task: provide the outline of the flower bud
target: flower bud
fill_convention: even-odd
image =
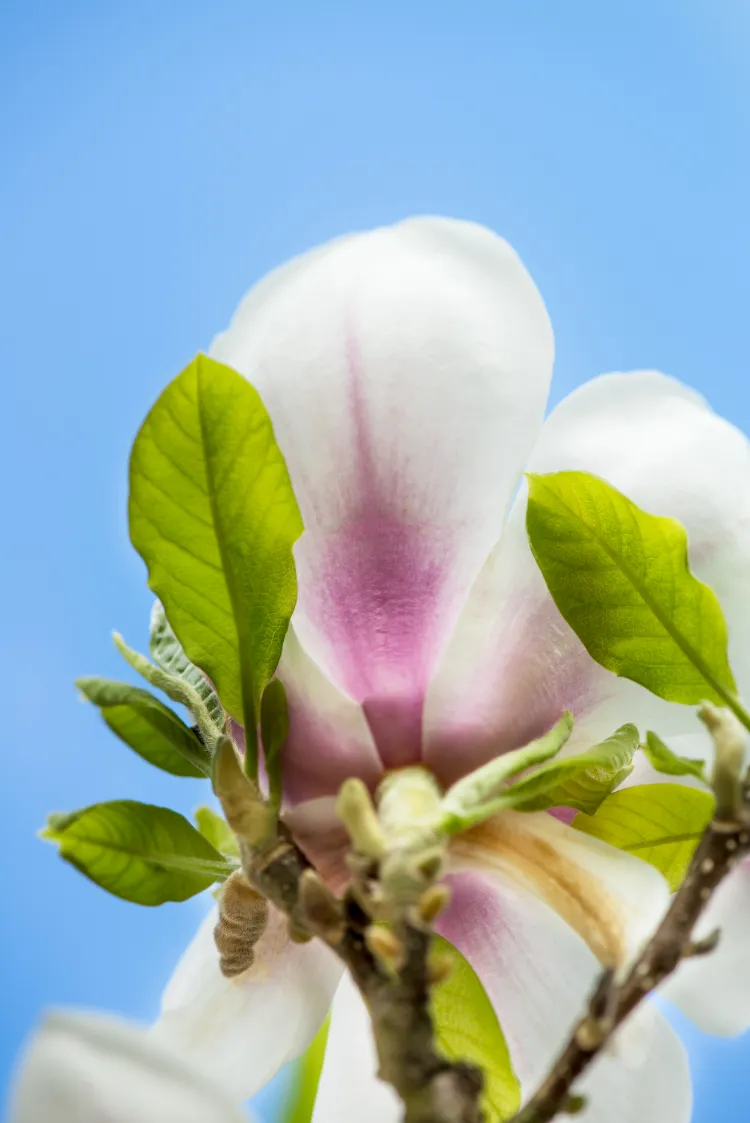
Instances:
[[[241,871],[235,871],[226,881],[219,899],[219,921],[214,930],[214,939],[220,955],[220,968],[224,977],[231,978],[244,972],[253,964],[255,946],[265,930],[268,922],[268,902],[252,888]]]

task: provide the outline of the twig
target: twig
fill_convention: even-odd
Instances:
[[[243,870],[249,883],[289,919],[290,934],[300,941],[320,937],[348,968],[366,1003],[372,1020],[381,1078],[392,1085],[404,1103],[404,1123],[481,1123],[484,1117],[479,1105],[484,1083],[483,1073],[470,1063],[448,1060],[436,1051],[429,1001],[430,986],[436,979],[430,958],[431,924],[448,893],[430,884],[440,873],[440,862],[434,863],[428,849],[426,862],[409,865],[413,856],[406,844],[395,857],[385,849],[379,858],[357,852],[352,856],[353,880],[342,901],[333,895],[297,846],[288,830],[281,823],[272,837],[261,841],[255,835],[262,820],[253,804],[258,795],[249,784],[232,749],[223,746],[217,754],[213,781],[230,826],[238,836]],[[386,896],[388,925],[375,922],[389,879],[397,889]]]
[[[728,728],[724,713],[704,706],[701,716],[715,738],[717,753],[714,782],[717,799],[714,815],[693,857],[686,876],[657,930],[622,983],[617,985],[612,971],[603,972],[587,1008],[541,1087],[509,1123],[550,1123],[559,1113],[574,1112],[581,1107],[581,1098],[572,1093],[574,1083],[588,1068],[615,1032],[650,992],[670,976],[683,959],[712,952],[719,940],[718,931],[700,942],[691,939],[696,924],[718,886],[743,857],[750,854],[750,772],[742,785],[739,780],[742,754],[737,752],[737,741],[725,745]],[[729,801],[725,793],[734,791],[734,796]]]

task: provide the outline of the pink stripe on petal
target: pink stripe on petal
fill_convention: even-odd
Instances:
[[[284,760],[285,796],[294,805],[302,801],[330,795],[336,791],[347,777],[358,777],[374,788],[382,774],[382,766],[374,751],[366,751],[361,742],[309,705],[307,699],[297,695],[293,687],[287,686],[290,712],[289,736],[283,750]]]
[[[304,649],[293,627],[288,632],[277,674],[284,684],[288,698],[290,722],[288,739],[282,751],[285,800],[291,805],[335,794],[345,779],[351,776],[359,777],[373,790],[382,775],[382,764],[362,709],[354,700],[336,687]]]
[[[451,551],[447,534],[428,526],[410,526],[400,522],[372,497],[372,506],[363,504],[352,519],[330,537],[306,584],[315,590],[314,598],[301,593],[300,604],[321,638],[326,660],[343,689],[362,706],[386,768],[417,762],[421,751],[421,714],[426,684],[449,619],[445,591],[446,579],[451,572]]]
[[[343,488],[344,506],[349,510],[346,519],[311,560],[309,579],[301,586],[300,607],[318,632],[326,664],[344,690],[361,704],[385,767],[392,768],[417,762],[421,754],[421,724],[425,690],[438,653],[445,642],[459,607],[450,587],[456,579],[456,544],[458,527],[442,528],[433,521],[404,518],[413,499],[408,449],[397,449],[388,460],[377,457],[365,389],[367,381],[358,337],[350,311],[345,345],[347,390],[353,440],[351,475]],[[298,549],[301,559],[306,555],[304,540]]]

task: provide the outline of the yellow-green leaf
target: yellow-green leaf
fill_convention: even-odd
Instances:
[[[700,780],[706,781],[705,771],[706,765],[704,760],[678,756],[654,733],[649,730],[645,743],[642,747],[643,751],[652,767],[659,773],[671,775],[691,775]]]
[[[641,684],[667,701],[695,705],[706,699],[736,708],[734,679],[728,663],[726,626],[719,601],[712,590],[689,572],[686,531],[676,520],[647,514],[609,484],[585,472],[566,472],[530,476],[527,527],[531,548],[558,609],[594,659],[609,670]]]
[[[556,756],[571,734],[573,727],[572,713],[566,711],[555,725],[544,735],[525,746],[499,755],[451,786],[446,793],[441,803],[440,829],[448,834],[460,833],[504,807],[503,794],[510,778]]]
[[[127,800],[95,804],[75,812],[50,815],[41,836],[59,845],[60,856],[97,884],[114,895],[141,905],[154,906],[170,901],[182,901],[225,879],[237,865],[222,856],[183,816],[173,810]]]
[[[431,1001],[437,1045],[440,1051],[451,1060],[468,1060],[483,1069],[486,1081],[483,1102],[487,1123],[504,1123],[519,1109],[521,1097],[520,1084],[513,1070],[508,1047],[497,1015],[482,985],[472,967],[456,948],[440,936],[434,940],[435,953],[451,957],[452,970],[447,979],[432,989]]]
[[[507,789],[497,801],[499,810],[503,806],[523,811],[545,810],[557,806],[566,806],[592,814],[612,790],[627,777],[632,770],[631,761],[639,745],[639,733],[635,726],[627,723],[605,740],[580,754],[556,759],[537,768]]]
[[[574,828],[632,854],[653,865],[664,875],[674,892],[683,880],[694,852],[713,814],[714,800],[711,793],[672,783],[633,786],[609,795],[594,816],[579,814],[573,821]]]
[[[202,836],[208,840],[215,849],[224,855],[239,859],[239,847],[237,839],[224,818],[211,808],[207,806],[201,806],[195,810],[196,825]]]
[[[257,392],[239,373],[200,354],[164,391],[148,415],[134,443],[130,464],[130,530],[132,542],[148,566],[149,584],[163,604],[170,623],[189,661],[207,674],[216,687],[224,708],[245,726],[248,771],[252,776],[257,768],[257,730],[262,692],[274,674],[296,598],[296,579],[292,548],[303,527],[284,460],[276,443],[270,419]]]
[[[210,772],[210,758],[204,746],[192,730],[171,710],[146,690],[104,678],[88,677],[77,680],[76,685],[83,695],[98,707],[105,722],[119,738],[148,762],[174,775],[205,778]]]

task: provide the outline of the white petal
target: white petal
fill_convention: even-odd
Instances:
[[[342,970],[332,952],[317,940],[303,945],[289,941],[285,918],[272,907],[267,929],[255,948],[255,963],[243,974],[228,980],[221,973],[212,933],[218,917],[216,910],[207,916],[178,965],[164,993],[160,1017],[152,1029],[152,1034],[217,1079],[232,1098],[240,1102],[252,1096],[288,1061],[300,1055],[311,1042],[327,1014]]]
[[[348,974],[344,974],[334,999],[329,1037],[312,1123],[393,1123],[399,1123],[403,1114],[403,1108],[398,1097],[391,1087],[377,1078],[377,1059],[369,1015],[356,987]]]
[[[229,329],[213,343],[212,355],[244,373],[262,393],[290,470],[306,529],[296,551],[300,592],[294,624],[303,647],[329,678],[363,708],[383,759],[390,768],[419,757],[421,711],[426,683],[471,584],[497,537],[525,460],[537,436],[547,394],[553,351],[551,330],[541,298],[513,250],[494,234],[474,224],[440,219],[419,219],[335,242],[274,274],[241,305]]]
[[[623,969],[630,963],[657,926],[669,903],[668,883],[654,868],[637,858],[578,831],[546,813],[505,812],[456,839],[451,849],[452,868],[467,868],[487,872],[519,885],[545,901],[584,939],[600,961]]]
[[[466,871],[452,876],[453,899],[438,928],[472,964],[496,1009],[526,1101],[548,1073],[584,1008],[600,968],[595,956],[570,926],[550,906],[496,868],[491,875]],[[655,1119],[662,1123],[688,1123],[690,1115],[690,1081],[682,1047],[664,1020],[655,1012],[645,1008],[631,1020],[614,1056],[604,1055],[575,1089],[589,1095],[586,1123],[641,1123]]]
[[[676,1005],[705,1032],[725,1036],[732,1036],[750,1029],[750,862],[745,861],[719,887],[696,929],[696,937],[701,938],[720,928],[721,936],[717,949],[709,955],[682,962],[675,975],[662,988],[665,996]]]
[[[695,731],[693,708],[668,704],[596,665],[556,610],[528,547],[525,529],[525,488],[499,543],[475,585],[428,695],[425,715],[426,757],[446,781],[497,753],[524,744],[552,726],[565,708],[572,708],[578,723],[568,751],[596,742],[624,721],[634,721],[665,735]],[[750,457],[747,440],[738,430],[712,412],[699,396],[664,375],[645,373],[603,375],[572,393],[548,417],[530,462],[530,470],[541,473],[567,469],[585,470],[603,477],[651,513],[675,516],[688,528],[692,568],[719,593],[729,624],[731,658],[739,681],[750,687]]]
[[[24,1054],[11,1102],[10,1123],[188,1123],[249,1123],[222,1091],[200,1073],[200,1069],[182,1059],[144,1031],[114,1019],[69,1013],[49,1013]]]
[[[688,1059],[683,1045],[664,1017],[651,1003],[647,1002],[642,1005],[618,1033],[606,1051],[602,1052],[589,1071],[577,1084],[575,1090],[588,1098],[588,1106],[579,1117],[585,1123],[676,1123],[689,1123],[692,1113],[692,1090]]]

